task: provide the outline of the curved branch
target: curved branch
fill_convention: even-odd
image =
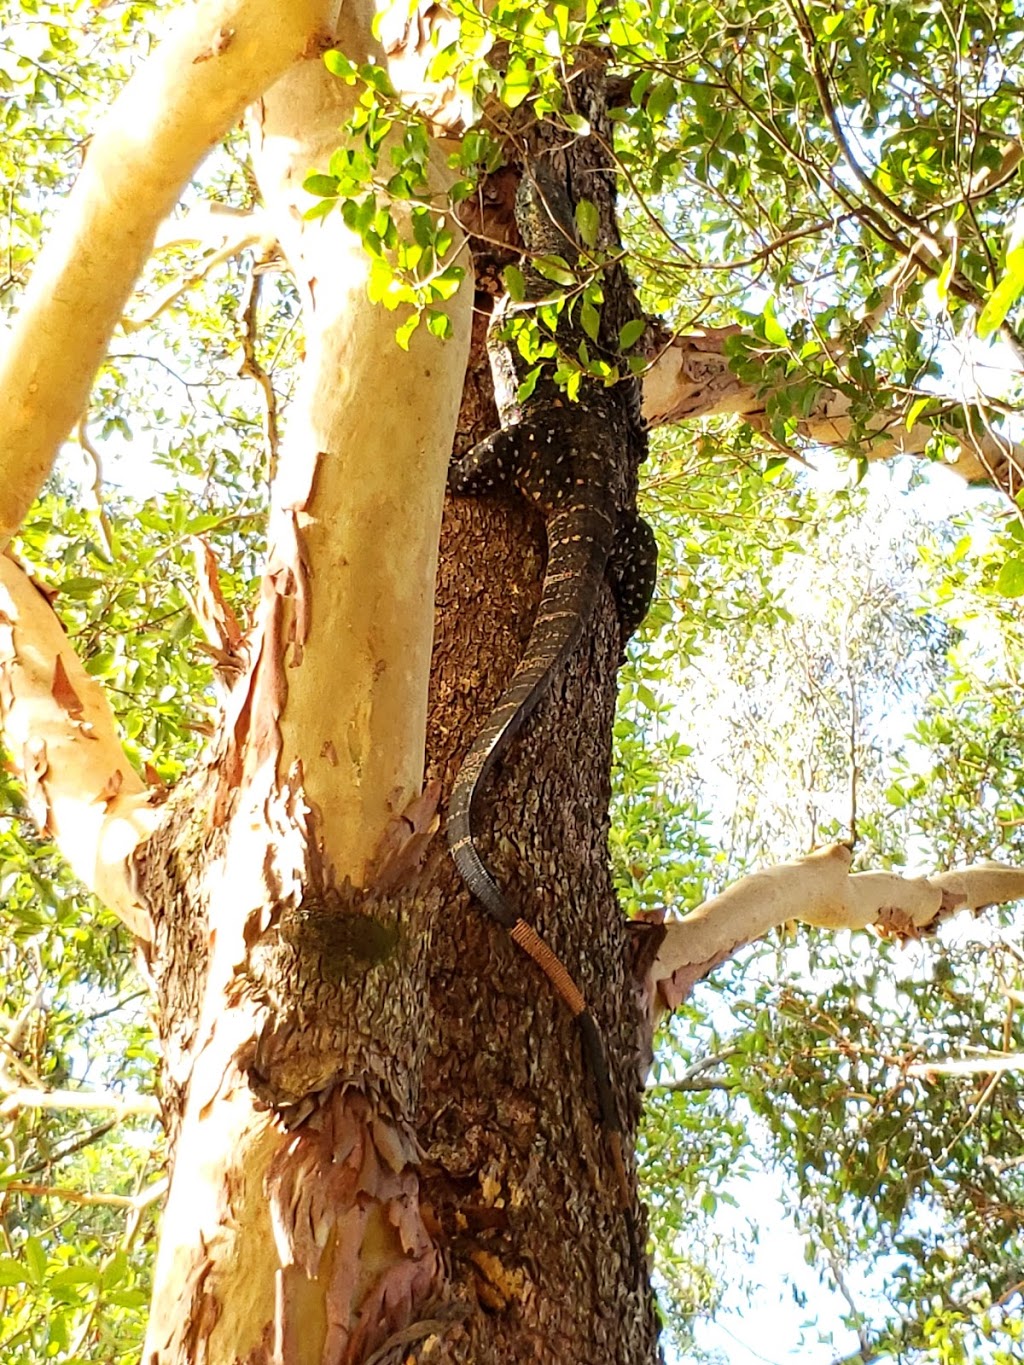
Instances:
[[[316,34],[329,29],[334,0],[203,0],[182,13],[162,44],[128,84],[91,141],[88,156],[61,219],[41,253],[0,364],[0,546],[15,532],[50,469],[59,445],[84,408],[92,381],[130,292],[152,248],[157,227],[173,207],[194,168],[256,98],[304,53],[318,60]]]
[[[793,920],[832,930],[873,928],[884,935],[906,939],[929,935],[946,919],[963,910],[975,910],[1024,898],[1024,870],[993,863],[912,879],[888,872],[850,873],[852,854],[847,845],[831,845],[800,859],[755,872],[704,903],[685,918],[664,924],[664,936],[648,977],[648,987],[670,1010],[687,997],[695,984],[744,945],[759,939],[771,929]]]
[[[725,351],[725,340],[743,334],[741,327],[733,325],[674,336],[667,345],[652,331],[648,349],[654,353],[643,379],[643,413],[649,427],[723,415],[737,415],[759,430],[766,424],[766,396],[753,384],[741,379],[731,370]],[[1001,435],[983,422],[977,409],[967,409],[967,431],[942,415],[930,421],[915,421],[908,430],[903,412],[882,407],[870,420],[860,451],[871,461],[884,461],[899,455],[922,456],[937,433],[956,443],[957,453],[949,467],[967,482],[991,482],[1012,497],[1019,491],[1024,470],[1024,445]],[[841,391],[823,386],[810,413],[798,422],[798,436],[804,441],[829,447],[848,447],[855,430],[851,399]],[[927,395],[941,405],[941,395]]]

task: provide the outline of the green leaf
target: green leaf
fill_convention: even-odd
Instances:
[[[584,299],[580,310],[580,323],[586,335],[593,341],[598,341],[600,327],[600,313],[589,300]]]
[[[1024,245],[1008,253],[1006,272],[988,299],[977,321],[976,332],[979,339],[987,339],[1002,325],[1008,313],[1024,292]]]
[[[595,204],[587,199],[580,199],[577,204],[575,210],[575,218],[577,229],[580,239],[586,246],[591,247],[595,246],[597,242],[600,223],[599,213]]]
[[[454,297],[460,287],[465,275],[465,271],[463,267],[456,265],[449,265],[438,275],[431,280],[431,290],[434,297],[439,300],[448,300]]]
[[[943,305],[948,304],[949,286],[955,263],[955,258],[952,252],[942,266],[934,281],[934,292],[937,299]]]
[[[507,265],[502,273],[506,289],[511,299],[515,302],[523,302],[526,298],[526,282],[522,271],[516,265]]]
[[[531,397],[536,387],[537,382],[542,370],[542,366],[534,366],[527,374],[519,386],[517,392],[517,401],[524,402]]]
[[[61,596],[82,600],[90,597],[104,586],[103,580],[84,577],[73,577],[62,581],[59,588]]]
[[[576,276],[562,256],[556,255],[542,255],[535,258],[532,263],[534,268],[542,277],[554,283],[565,286],[570,286],[576,283]]]
[[[1000,595],[1011,598],[1024,596],[1024,559],[1016,558],[1009,558],[1002,564],[996,582],[996,590]]]
[[[780,478],[789,466],[789,460],[782,456],[772,456],[766,460],[763,472],[763,477],[766,482],[773,482]]]
[[[37,1284],[42,1284],[47,1266],[47,1257],[41,1241],[36,1236],[31,1236],[25,1241],[24,1252],[24,1259],[32,1281]]]
[[[351,84],[355,82],[358,67],[338,50],[330,50],[324,54],[324,62],[330,72]]]
[[[410,339],[420,324],[421,316],[420,312],[414,312],[396,329],[395,338],[398,345],[403,351],[409,351]]]
[[[309,193],[321,197],[335,197],[338,192],[338,179],[331,175],[316,173],[311,173],[303,180],[303,188]]]
[[[669,110],[675,102],[677,95],[677,88],[674,81],[665,80],[658,83],[651,92],[646,102],[646,112],[653,123],[664,121]]]
[[[515,56],[509,63],[502,89],[502,100],[512,110],[517,107],[526,99],[534,85],[534,77],[522,57]]]
[[[437,310],[427,309],[425,314],[428,330],[433,336],[443,340],[448,339],[453,333],[453,324],[448,314]]]
[[[383,303],[396,291],[396,282],[391,265],[384,258],[378,258],[373,261],[367,286],[367,293],[371,302]]]
[[[0,1287],[9,1287],[23,1283],[27,1279],[26,1268],[18,1261],[13,1258],[5,1256],[0,1258]]]
[[[48,1282],[51,1287],[71,1287],[86,1284],[93,1284],[98,1282],[100,1278],[98,1269],[84,1264],[80,1264],[58,1271],[49,1278]]]
[[[329,199],[321,199],[304,212],[303,217],[303,221],[314,221],[317,219],[326,217],[334,211],[336,206],[336,201]]]
[[[621,351],[627,351],[633,347],[647,331],[647,324],[645,320],[639,318],[630,320],[619,329],[618,344]]]
[[[779,322],[776,315],[774,301],[770,296],[761,315],[765,338],[773,345],[780,347],[789,347],[789,338]]]
[[[932,400],[931,397],[926,395],[919,398],[913,402],[908,411],[905,421],[905,428],[909,431],[913,428],[922,413],[929,405]]]

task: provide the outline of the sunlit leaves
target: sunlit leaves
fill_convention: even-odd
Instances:
[[[977,334],[982,340],[988,337],[1001,325],[1024,291],[1024,211],[1019,211],[1018,219],[1007,248],[1005,264],[1005,271],[982,310],[977,323]]]

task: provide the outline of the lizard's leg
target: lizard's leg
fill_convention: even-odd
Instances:
[[[615,537],[608,562],[608,574],[615,595],[622,632],[623,648],[642,623],[649,609],[655,591],[657,568],[657,546],[651,526],[636,513],[621,514],[617,520]]]

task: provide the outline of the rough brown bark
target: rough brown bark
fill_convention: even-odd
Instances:
[[[656,1331],[649,1288],[631,1289],[628,1248],[608,1159],[596,1123],[596,1105],[573,1024],[541,975],[462,893],[452,869],[444,867],[445,909],[435,932],[430,977],[434,1025],[425,1068],[420,1127],[432,1173],[424,1184],[451,1248],[453,1278],[488,1311],[465,1321],[437,1359],[472,1361],[646,1362],[655,1358]],[[630,1137],[639,1115],[638,1007],[636,986],[628,976],[625,928],[609,882],[606,845],[611,737],[619,631],[609,590],[587,641],[509,756],[487,799],[487,853],[510,897],[548,939],[593,1002],[612,1055],[614,1079]],[[522,653],[536,601],[543,547],[539,527],[517,505],[458,503],[447,508],[443,538],[430,729],[432,761],[450,786],[459,758]]]
[[[418,1131],[428,1150],[425,1189],[450,1250],[453,1290],[484,1309],[462,1320],[430,1358],[464,1362],[649,1362],[657,1357],[657,1330],[649,1285],[633,1286],[626,1233],[576,1029],[544,978],[468,898],[450,864],[440,869],[445,907],[435,928],[429,973],[434,1024],[425,1064]],[[484,798],[480,845],[509,900],[548,940],[592,1003],[607,1044],[630,1152],[641,1105],[639,986],[630,976],[628,935],[610,881],[607,852],[611,749],[621,632],[611,592],[606,584],[585,639],[498,770]],[[461,759],[523,654],[538,600],[544,560],[543,525],[520,498],[449,499],[442,532],[428,743],[431,768],[449,792]],[[597,203],[606,223],[613,224],[613,189],[598,142],[578,140],[560,162],[572,191]],[[477,329],[460,429],[466,444],[477,438],[486,406],[482,328]],[[629,439],[620,431],[609,439],[609,477],[629,501],[637,473]],[[605,325],[613,338],[635,305],[625,278],[614,274],[605,282]],[[600,126],[599,81],[576,87],[586,118]],[[485,289],[499,262],[478,261]],[[490,240],[506,235],[492,223]]]

